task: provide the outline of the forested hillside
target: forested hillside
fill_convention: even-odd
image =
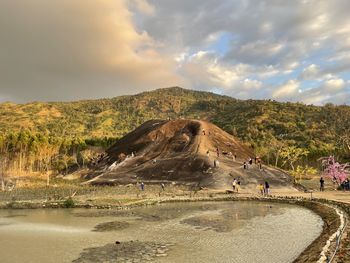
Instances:
[[[327,154],[334,153],[344,159],[349,158],[350,144],[350,106],[337,106],[329,104],[323,107],[293,103],[283,103],[267,100],[240,100],[207,92],[193,91],[175,87],[146,92],[132,96],[123,96],[110,99],[91,100],[72,102],[33,103],[25,104],[4,103],[0,105],[0,150],[4,159],[18,170],[34,169],[48,169],[46,164],[55,161],[60,169],[69,165],[85,163],[82,152],[94,146],[106,147],[119,138],[149,119],[197,118],[209,120],[230,133],[235,135],[254,148],[257,153],[270,163],[287,166],[283,159],[291,147],[308,151],[303,160],[314,161],[318,158]]]

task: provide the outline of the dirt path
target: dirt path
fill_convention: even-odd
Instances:
[[[350,204],[350,192],[336,191],[330,191],[320,192],[316,191],[312,193],[312,197],[315,198],[332,200],[336,201]],[[276,191],[273,195],[280,196],[284,196],[286,195],[291,196],[295,196],[309,198],[311,197],[311,193],[297,192],[290,191],[280,192]]]

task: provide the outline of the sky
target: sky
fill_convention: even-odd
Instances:
[[[0,0],[0,102],[63,101],[112,97],[137,93],[164,87],[179,86],[189,89],[209,91],[242,99],[271,99],[280,101],[303,102],[307,104],[322,105],[327,103],[350,104],[350,0],[142,0]]]

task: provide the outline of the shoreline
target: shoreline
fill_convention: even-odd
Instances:
[[[195,197],[191,196],[173,196],[169,198],[147,198],[124,204],[107,204],[95,205],[87,202],[83,203],[76,203],[71,207],[67,207],[65,201],[36,202],[20,201],[4,202],[0,204],[0,209],[74,209],[78,208],[93,209],[109,209],[124,210],[145,206],[151,206],[159,204],[189,202],[200,202],[211,201],[215,202],[228,201],[243,201],[274,202],[298,205],[306,208],[310,210],[321,217],[324,223],[322,231],[320,235],[293,261],[294,263],[309,262],[329,262],[322,259],[321,254],[326,244],[329,243],[329,247],[325,253],[327,259],[331,257],[336,246],[336,240],[329,242],[330,237],[336,233],[340,225],[340,218],[337,212],[339,210],[344,212],[345,218],[348,218],[350,214],[350,205],[346,203],[322,198],[316,198],[312,199],[303,197],[279,196],[264,197],[256,196],[232,196],[232,194],[212,193],[208,196]],[[350,244],[342,240],[334,259],[342,258],[346,259],[350,250]],[[350,226],[347,226],[344,230],[345,235],[341,238],[349,238],[350,234]]]

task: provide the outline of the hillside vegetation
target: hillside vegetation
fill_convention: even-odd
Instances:
[[[349,158],[350,144],[350,107],[328,104],[324,106],[315,106],[298,103],[284,103],[268,100],[239,100],[229,97],[206,92],[187,90],[177,87],[146,92],[131,96],[122,96],[109,99],[90,100],[73,102],[55,102],[43,103],[37,102],[25,104],[4,103],[0,105],[0,149],[2,155],[11,154],[7,159],[16,159],[16,166],[30,155],[37,156],[40,151],[40,145],[56,145],[52,151],[57,155],[67,154],[72,157],[69,163],[79,163],[80,157],[80,151],[86,150],[90,145],[106,148],[114,141],[137,127],[149,119],[169,119],[182,118],[205,119],[215,124],[226,131],[238,137],[253,147],[258,155],[263,156],[267,162],[279,165],[289,165],[283,160],[287,147],[294,147],[304,149],[308,152],[303,160],[313,161],[322,156],[333,153],[345,160]],[[43,163],[48,163],[48,157],[41,157]],[[65,160],[64,165],[59,165],[67,168],[69,161]],[[38,162],[34,157],[32,163]]]

